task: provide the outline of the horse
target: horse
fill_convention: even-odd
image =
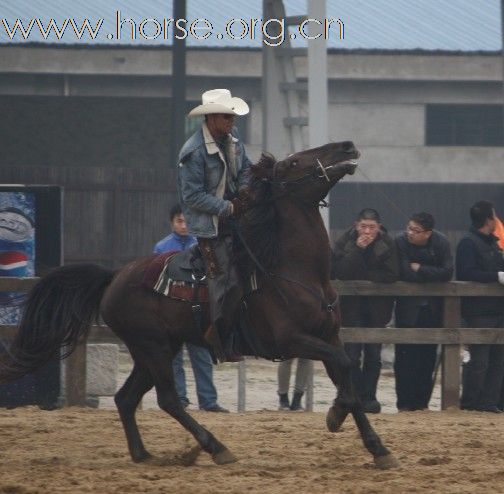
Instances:
[[[383,444],[369,422],[352,385],[349,361],[339,337],[340,319],[337,295],[330,282],[330,242],[318,207],[333,186],[347,174],[353,174],[360,154],[352,142],[346,141],[297,152],[280,161],[265,153],[249,170],[249,208],[237,223],[244,246],[256,267],[257,289],[246,297],[246,312],[249,329],[264,348],[274,349],[275,356],[286,359],[297,357],[321,361],[337,390],[337,395],[325,418],[328,431],[338,432],[349,413],[353,416],[364,444],[378,468],[386,469],[399,465],[394,456]],[[131,459],[135,462],[147,461],[152,457],[144,446],[135,417],[136,410],[144,394],[155,386],[159,407],[170,415],[192,434],[198,444],[190,451],[191,462],[203,449],[219,465],[238,461],[232,452],[184,409],[177,396],[174,384],[172,361],[184,342],[208,346],[188,302],[166,297],[146,288],[141,281],[152,260],[150,256],[133,261],[115,272],[94,264],[69,265],[57,268],[41,279],[28,295],[22,316],[8,356],[0,367],[0,383],[13,380],[37,369],[64,349],[69,353],[100,317],[126,345],[134,361],[132,372],[114,398],[124,430]],[[206,314],[204,324],[210,324]]]

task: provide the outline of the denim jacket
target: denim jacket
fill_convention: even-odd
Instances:
[[[210,133],[205,123],[196,131],[183,146],[179,155],[178,182],[178,192],[179,200],[187,225],[190,234],[205,238],[212,238],[218,235],[218,218],[229,216],[230,210],[230,201],[224,199],[227,173],[231,173],[231,179],[237,190],[247,185],[248,175],[246,171],[251,163],[246,155],[244,145],[239,139],[235,128],[228,136],[226,144],[227,148],[228,163]]]

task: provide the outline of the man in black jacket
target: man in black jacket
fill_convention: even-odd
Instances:
[[[334,249],[333,276],[341,280],[368,280],[378,282],[395,282],[398,278],[398,267],[396,251],[393,239],[386,233],[386,229],[380,224],[380,216],[376,210],[368,208],[361,211],[354,226],[347,231],[336,241]],[[363,403],[364,410],[369,413],[379,413],[382,407],[376,398],[376,390],[381,368],[381,344],[345,343],[345,350],[352,363],[352,378],[356,391]],[[393,308],[393,297],[364,297],[344,296],[341,301],[342,325],[348,327],[383,327],[390,321]],[[361,365],[361,355],[363,360]]]
[[[497,281],[504,285],[504,263],[503,254],[497,244],[497,238],[493,234],[496,224],[494,207],[489,201],[480,201],[471,206],[470,213],[472,225],[468,233],[459,243],[457,249],[457,280],[474,281],[485,283]],[[492,412],[502,412],[498,407],[504,374],[504,345],[469,345],[470,360],[463,367],[463,390],[461,402],[462,409]],[[504,328],[504,299],[500,297],[464,297],[462,301],[462,315],[468,327],[489,328]]]
[[[449,281],[453,273],[453,262],[448,241],[444,235],[434,229],[434,218],[430,213],[421,212],[411,216],[405,232],[398,235],[396,241],[399,258],[401,280],[412,282],[426,282]],[[427,409],[433,387],[433,373],[436,361],[437,345],[429,344],[396,344],[395,349],[395,358],[394,367],[396,382],[397,408],[401,411],[410,411]],[[442,300],[435,297],[398,297],[395,314],[397,327],[442,327]]]

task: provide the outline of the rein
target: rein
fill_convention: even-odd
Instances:
[[[247,243],[237,223],[232,221],[232,226],[252,261],[264,276],[270,280],[283,302],[288,306],[288,301],[285,294],[274,280],[276,278],[300,286],[313,296],[319,302],[323,308],[329,312],[334,311],[339,302],[339,295],[332,303],[328,303],[317,291],[300,281],[284,275],[277,274],[267,270],[260,262],[254,254]],[[273,203],[278,199],[286,195],[293,195],[287,186],[299,185],[309,181],[324,179],[331,182],[326,170],[334,165],[323,166],[321,162],[317,159],[317,164],[312,171],[296,179],[288,181],[279,181],[275,180],[277,170],[275,165],[273,172],[273,180],[262,179],[280,188],[282,193],[273,195],[273,197],[267,201]],[[329,206],[325,200],[321,200],[319,206],[324,207]],[[302,200],[298,196],[297,200]],[[321,172],[317,171],[320,167]]]
[[[300,286],[313,296],[316,300],[320,302],[322,307],[329,312],[334,311],[339,302],[339,294],[332,303],[328,303],[317,291],[300,281],[281,274],[277,274],[267,270],[260,262],[251,250],[246,241],[237,223],[232,221],[232,226],[251,259],[264,276],[270,279],[275,289],[281,298],[285,305],[288,305],[288,299],[277,283],[274,282],[274,277]]]
[[[328,303],[320,294],[313,289],[307,285],[303,283],[298,280],[283,275],[272,273],[270,271],[269,275],[300,286],[306,290],[315,298],[320,302],[322,307],[326,309],[329,313],[335,310],[339,303],[339,295],[337,294],[335,299],[332,303]]]

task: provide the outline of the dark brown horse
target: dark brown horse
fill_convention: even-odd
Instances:
[[[329,240],[319,210],[319,204],[338,180],[356,168],[350,160],[358,158],[359,153],[351,142],[330,144],[294,154],[281,161],[266,155],[251,169],[250,191],[254,199],[251,207],[239,223],[243,240],[255,260],[259,289],[248,296],[246,302],[249,325],[264,348],[273,349],[273,354],[286,358],[299,357],[321,361],[339,392],[327,416],[328,430],[336,432],[350,412],[353,416],[365,445],[380,468],[392,468],[397,462],[372,428],[352,387],[350,376],[350,364],[338,336],[340,322],[336,294],[329,281],[330,263]],[[12,380],[36,369],[60,351],[61,346],[73,347],[100,314],[111,329],[127,346],[134,360],[134,366],[130,376],[115,397],[132,459],[137,462],[148,459],[150,455],[143,445],[134,414],[143,395],[155,385],[159,406],[193,435],[198,444],[193,451],[193,460],[201,448],[212,456],[215,463],[222,464],[237,461],[233,454],[182,407],[175,390],[171,360],[184,343],[205,344],[188,302],[167,298],[143,287],[142,278],[153,256],[132,262],[116,272],[94,265],[71,265],[56,269],[41,280],[29,294],[19,330],[11,348],[11,357],[1,368],[0,381]]]

